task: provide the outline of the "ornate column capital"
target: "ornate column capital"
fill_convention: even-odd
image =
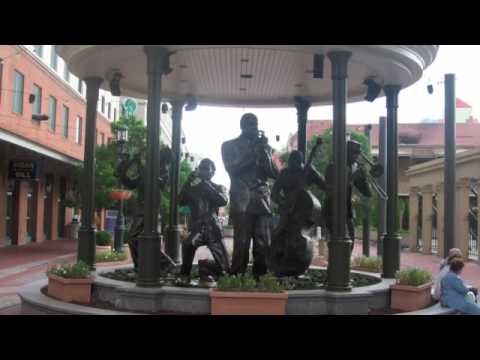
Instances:
[[[402,86],[393,84],[387,84],[389,85],[385,85],[383,89],[386,96],[387,108],[398,108],[398,96]]]
[[[470,179],[468,178],[462,178],[458,180],[457,180],[456,184],[456,188],[459,189],[464,188],[468,188],[470,185]]]
[[[432,184],[428,184],[423,186],[422,187],[421,189],[422,193],[426,194],[427,193],[431,193],[429,194],[433,193],[433,186]]]
[[[412,195],[418,195],[418,194],[420,191],[420,187],[416,186],[412,186],[414,187],[410,187],[410,189],[409,194]]]
[[[169,61],[169,56],[170,54],[167,48],[155,46],[148,46],[148,45],[144,47],[144,52],[146,53],[148,61],[147,62],[147,74],[165,75],[171,72]]]
[[[327,54],[328,57],[332,65],[331,78],[333,80],[342,80],[348,77],[347,65],[352,53],[348,51],[334,51]]]

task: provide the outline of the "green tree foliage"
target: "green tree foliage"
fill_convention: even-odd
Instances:
[[[95,186],[95,208],[99,210],[113,206],[113,201],[110,199],[109,194],[112,190],[119,188],[119,180],[115,173],[116,162],[115,147],[112,143],[106,146],[97,147],[96,152]]]
[[[116,203],[109,198],[109,193],[113,190],[120,188],[120,182],[115,172],[117,161],[116,147],[115,143],[109,143],[108,145],[96,148],[96,186],[95,205],[96,209],[111,208]],[[142,154],[142,162],[145,163],[146,138],[147,131],[142,121],[131,115],[118,118],[119,120],[111,124],[112,133],[115,133],[119,128],[126,127],[128,131],[128,138],[127,151],[131,157],[139,153]],[[160,207],[164,218],[168,218],[170,195],[169,189],[166,191],[162,192]],[[183,184],[192,170],[190,165],[187,161],[183,160],[180,166],[180,184]],[[125,211],[127,215],[131,215],[131,210],[137,198],[137,193],[135,190],[132,197],[125,205]],[[76,174],[77,184],[82,184],[83,170],[81,166],[75,172]],[[81,206],[80,195],[77,190],[77,199],[71,199],[76,206]]]

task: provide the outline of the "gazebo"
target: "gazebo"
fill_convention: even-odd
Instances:
[[[386,96],[387,151],[387,223],[383,252],[383,278],[393,278],[400,265],[400,240],[398,232],[397,199],[398,192],[397,115],[399,92],[419,80],[423,72],[434,60],[439,46],[431,45],[414,46],[410,45],[58,45],[57,52],[66,62],[72,73],[84,80],[87,86],[87,105],[84,167],[85,171],[83,219],[79,235],[78,259],[94,266],[95,252],[93,213],[95,175],[94,166],[96,108],[99,89],[121,89],[122,94],[148,99],[147,120],[147,142],[145,192],[145,214],[144,231],[139,242],[139,263],[137,287],[153,287],[158,285],[161,238],[157,231],[157,225],[159,196],[154,179],[159,177],[159,138],[161,115],[161,100],[171,102],[173,106],[174,127],[180,130],[182,113],[188,95],[194,96],[200,105],[251,107],[298,107],[298,147],[305,155],[307,111],[311,105],[333,104],[333,133],[334,195],[337,199],[334,209],[334,228],[329,247],[327,291],[350,291],[350,240],[345,232],[346,204],[346,110],[347,102],[363,100],[368,92],[371,101],[378,96]],[[174,172],[178,172],[180,131],[176,131],[177,135],[173,140]],[[166,247],[174,258],[178,247],[178,237],[173,236],[168,239]],[[305,101],[295,103],[294,97],[302,97]]]

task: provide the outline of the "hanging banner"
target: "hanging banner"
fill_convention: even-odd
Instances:
[[[26,180],[32,180],[37,179],[37,163],[33,161],[10,161],[9,168],[9,179]]]

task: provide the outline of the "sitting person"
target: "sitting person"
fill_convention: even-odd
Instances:
[[[441,296],[440,301],[443,306],[454,309],[468,315],[480,315],[480,306],[473,301],[474,296],[465,285],[460,276],[464,266],[463,260],[459,258],[454,258],[450,263],[450,271],[445,275],[441,281]]]
[[[438,301],[440,300],[441,296],[441,281],[446,274],[450,271],[450,264],[453,259],[457,258],[461,258],[462,256],[461,250],[457,248],[451,248],[446,259],[443,259],[440,265],[440,271],[436,279],[435,278],[434,289],[433,298]]]

